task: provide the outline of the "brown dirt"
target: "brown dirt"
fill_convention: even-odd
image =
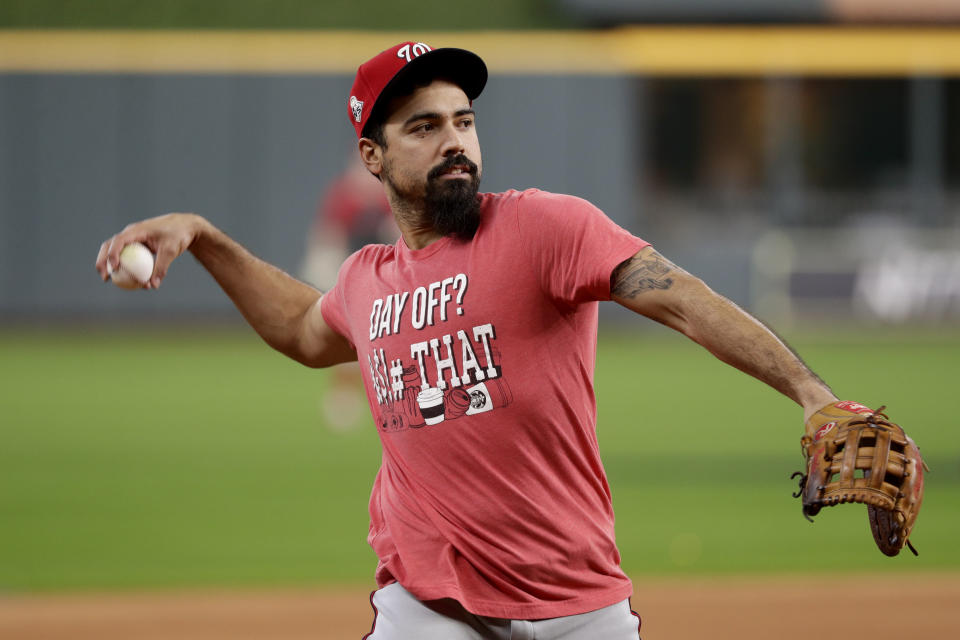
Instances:
[[[917,576],[875,574],[837,579],[828,577],[637,581],[632,605],[643,617],[642,637],[646,640],[717,640],[773,637],[779,640],[838,640],[960,637],[960,574]],[[348,590],[321,589],[260,592],[215,592],[0,596],[0,638],[12,640],[261,640],[359,640],[369,629],[372,615],[366,592],[352,588]],[[890,596],[900,590],[902,597]]]

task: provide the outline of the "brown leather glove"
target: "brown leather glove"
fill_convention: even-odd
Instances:
[[[866,503],[874,540],[881,551],[888,556],[896,556],[906,543],[916,556],[916,551],[908,539],[918,514],[923,498],[925,464],[916,445],[897,424],[889,422],[881,407],[876,412],[857,402],[841,401],[823,407],[807,421],[801,442],[806,462],[806,474],[800,473],[800,490],[793,496],[802,498],[803,513],[810,522],[823,506],[832,506],[843,503]]]

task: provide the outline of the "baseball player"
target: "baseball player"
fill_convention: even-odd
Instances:
[[[102,244],[95,266],[105,280],[125,244],[141,240],[158,255],[149,287],[159,287],[173,260],[188,249],[212,275],[267,344],[307,366],[322,367],[359,360],[372,416],[382,443],[382,461],[370,498],[369,542],[378,557],[371,640],[501,638],[552,640],[638,639],[639,617],[630,608],[631,583],[620,567],[610,492],[598,451],[593,384],[599,301],[608,299],[685,334],[724,361],[772,386],[801,405],[807,418],[838,399],[772,331],[581,199],[535,190],[479,193],[482,161],[474,103],[488,79],[484,62],[472,52],[405,41],[375,56],[359,68],[347,106],[363,164],[382,183],[402,236],[393,245],[367,245],[344,261],[336,284],[324,294],[258,259],[202,217],[182,212],[132,224]]]

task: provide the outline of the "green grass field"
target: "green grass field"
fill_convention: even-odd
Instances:
[[[371,585],[375,559],[366,545],[366,503],[380,453],[372,425],[342,433],[325,427],[318,406],[330,372],[308,370],[270,351],[249,330],[208,328],[160,331],[0,330],[0,592],[157,587],[322,584]],[[802,518],[790,473],[800,468],[801,410],[771,390],[716,361],[699,347],[667,332],[655,330],[632,336],[608,334],[601,339],[597,377],[601,443],[617,507],[619,540],[626,569],[633,575],[958,570],[960,553],[955,541],[960,522],[960,445],[952,403],[960,359],[960,332],[794,336],[792,343],[841,396],[873,404],[886,403],[920,445],[931,467],[925,503],[913,539],[922,556],[883,557],[873,546],[863,507],[828,508],[811,525]]]

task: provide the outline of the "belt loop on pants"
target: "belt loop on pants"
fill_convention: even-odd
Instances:
[[[511,630],[510,640],[535,640],[535,628],[533,622],[526,620],[511,620]]]

